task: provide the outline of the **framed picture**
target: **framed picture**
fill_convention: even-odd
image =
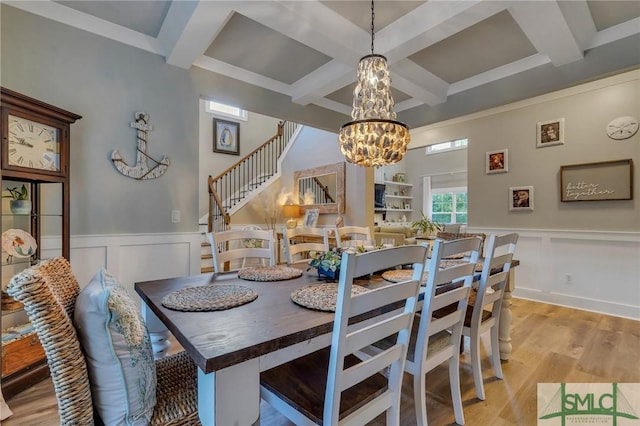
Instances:
[[[508,149],[503,149],[499,150],[486,152],[486,174],[504,173],[508,172]]]
[[[305,214],[303,222],[303,226],[306,227],[314,227],[316,226],[319,214],[319,209],[306,209]]]
[[[239,147],[240,143],[239,137],[240,129],[239,123],[213,118],[214,134],[213,151],[216,152],[235,155],[239,155],[240,151]]]
[[[561,182],[560,187],[561,202],[615,200],[633,200],[633,194],[632,159],[627,159],[610,161],[579,164],[561,166],[560,171]]]
[[[538,122],[537,125],[537,132],[536,136],[537,140],[537,148],[559,145],[564,144],[564,118]]]
[[[509,201],[510,211],[530,211],[534,210],[534,190],[533,186],[524,186],[520,187],[509,187]]]

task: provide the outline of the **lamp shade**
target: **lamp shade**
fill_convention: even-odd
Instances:
[[[300,206],[298,205],[292,204],[288,204],[283,206],[283,216],[291,218],[298,217],[300,213]]]

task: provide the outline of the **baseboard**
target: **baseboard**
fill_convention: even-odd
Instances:
[[[569,295],[558,293],[551,293],[528,289],[516,288],[513,294],[514,298],[517,298],[546,303],[565,307],[615,316],[635,320],[640,320],[640,307],[629,305]]]

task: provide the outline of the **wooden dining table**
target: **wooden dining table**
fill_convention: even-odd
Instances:
[[[334,313],[309,309],[294,303],[291,299],[291,293],[298,288],[321,281],[313,269],[295,279],[267,282],[249,281],[239,278],[237,272],[207,274],[135,283],[135,290],[143,300],[143,315],[150,333],[155,352],[166,353],[168,337],[170,332],[192,358],[198,367],[198,412],[202,424],[223,426],[259,424],[260,406],[260,372],[330,345]],[[239,285],[254,289],[259,296],[252,302],[225,310],[201,312],[188,312],[170,309],[162,305],[162,298],[183,288],[210,285]],[[372,288],[386,283],[381,277],[375,275],[370,278],[359,280],[358,284]]]

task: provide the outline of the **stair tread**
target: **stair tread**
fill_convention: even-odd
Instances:
[[[214,271],[214,270],[213,266],[209,267],[202,267],[201,269],[201,273],[210,273]]]

